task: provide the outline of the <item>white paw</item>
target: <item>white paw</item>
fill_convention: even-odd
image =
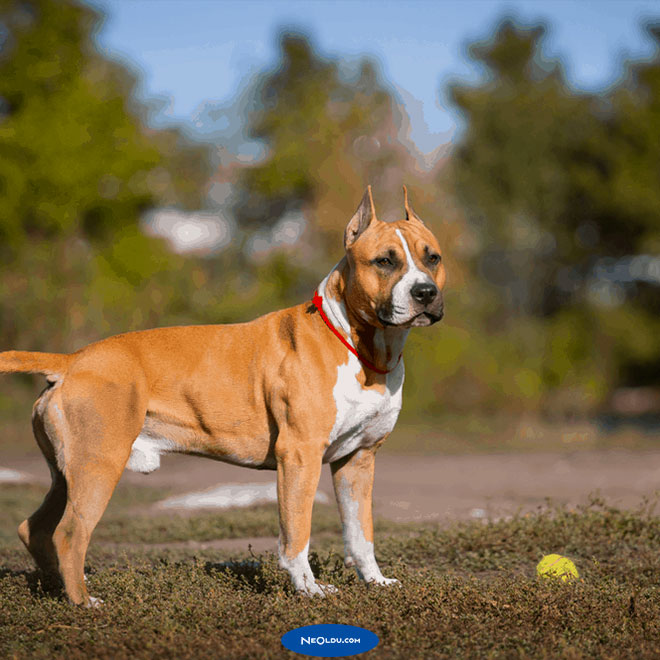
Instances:
[[[101,607],[104,603],[104,601],[100,598],[89,596],[89,598],[88,602],[86,606],[88,608],[97,608]]]
[[[334,585],[328,584],[323,584],[316,582],[310,584],[306,583],[305,587],[298,590],[298,592],[307,596],[317,596],[324,597],[328,594],[337,593],[338,589]]]
[[[396,584],[400,584],[398,579],[391,578],[386,578],[380,574],[367,578],[363,578],[367,584],[372,585],[384,586],[388,586]]]

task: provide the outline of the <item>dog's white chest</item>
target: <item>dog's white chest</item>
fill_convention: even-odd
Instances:
[[[333,395],[336,404],[337,414],[330,436],[330,444],[324,455],[324,462],[331,462],[349,454],[357,448],[371,446],[392,430],[400,412],[402,401],[402,389],[404,377],[404,369],[402,361],[387,377],[385,391],[382,393],[374,389],[363,389],[356,377],[362,367],[356,357],[350,354],[348,364],[338,366],[337,381],[333,389]]]

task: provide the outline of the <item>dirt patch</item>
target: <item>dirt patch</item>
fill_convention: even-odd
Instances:
[[[99,547],[132,550],[161,550],[165,549],[172,550],[225,550],[239,553],[250,552],[257,554],[265,552],[277,552],[278,538],[274,536],[264,537],[247,537],[232,539],[216,539],[208,541],[198,541],[192,540],[177,542],[153,543],[152,544],[124,542],[112,543],[105,541],[98,542]]]
[[[644,497],[651,497],[660,486],[660,451],[632,452],[614,450],[565,453],[502,454],[451,456],[378,456],[374,497],[376,513],[394,520],[430,520],[502,517],[520,511],[531,511],[546,505],[547,497],[555,502],[573,506],[587,502],[591,493],[597,492],[611,504],[624,508],[638,507]]]
[[[381,453],[377,459],[374,507],[376,515],[397,521],[495,518],[545,507],[547,499],[572,506],[586,503],[590,494],[597,492],[611,504],[623,508],[633,508],[660,489],[660,450],[636,451],[609,450],[549,453],[405,456]],[[274,483],[275,472],[244,469],[195,457],[170,456],[164,458],[160,469],[148,476],[125,472],[119,485],[128,484],[171,488],[175,493],[184,493],[229,483]],[[20,471],[45,484],[49,483],[49,473],[44,461],[34,457],[0,458],[0,466]],[[319,488],[331,496],[333,490],[329,468],[324,467]]]

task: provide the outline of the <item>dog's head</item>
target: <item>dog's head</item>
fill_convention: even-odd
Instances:
[[[409,204],[407,191],[404,186],[405,219],[390,223],[377,220],[370,186],[368,187],[356,212],[346,227],[344,240],[348,263],[350,267],[346,284],[346,292],[354,313],[371,325],[378,327],[395,326],[405,328],[432,325],[444,316],[442,291],[445,281],[445,271],[438,242]]]

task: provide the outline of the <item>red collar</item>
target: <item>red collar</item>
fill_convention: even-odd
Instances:
[[[400,354],[395,367],[389,370],[383,370],[378,368],[365,358],[359,354],[355,348],[342,336],[329,319],[323,310],[322,306],[323,300],[316,290],[312,302],[319,312],[321,317],[327,326],[349,351],[355,355],[359,361],[371,370],[380,374],[389,374],[399,363],[403,354]]]

